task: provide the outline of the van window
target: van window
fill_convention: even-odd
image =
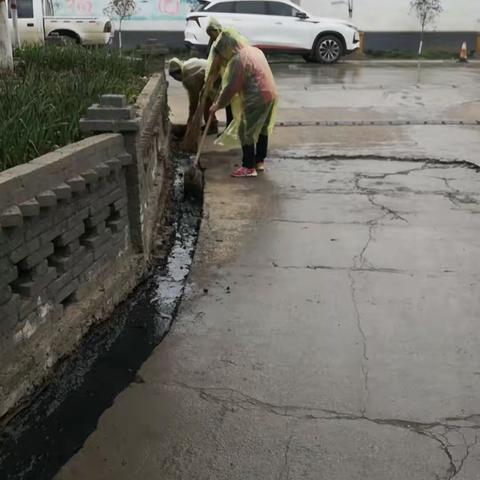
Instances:
[[[298,10],[290,5],[284,3],[278,2],[268,2],[268,11],[269,15],[282,16],[295,17]]]
[[[232,13],[234,12],[235,4],[234,2],[225,2],[217,4],[216,4],[207,9],[206,11],[210,12],[223,13]]]
[[[17,0],[18,19],[19,18],[25,18],[29,19],[34,17],[33,8],[33,0]]]
[[[236,13],[241,14],[246,14],[267,15],[267,3],[263,1],[240,1],[236,3]]]
[[[53,5],[51,0],[46,0],[44,4],[45,12],[45,16],[54,16],[54,10]]]

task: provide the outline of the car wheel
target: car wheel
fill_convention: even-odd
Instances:
[[[70,36],[64,35],[60,35],[59,37],[61,42],[63,46],[72,46],[77,44],[78,42],[76,39]]]
[[[337,62],[343,54],[343,46],[341,41],[338,37],[334,36],[326,36],[320,38],[317,42],[315,48],[315,58],[317,62],[328,64],[332,64]]]
[[[63,47],[74,45],[78,43],[78,41],[70,36],[63,35],[59,35],[55,33],[53,33],[47,37],[46,41],[50,44],[58,46]]]

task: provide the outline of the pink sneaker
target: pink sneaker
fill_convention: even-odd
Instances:
[[[232,173],[231,176],[235,178],[253,177],[257,177],[257,172],[255,168],[253,168],[249,169],[244,167],[240,167]]]

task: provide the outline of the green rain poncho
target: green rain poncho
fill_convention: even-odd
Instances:
[[[271,69],[263,52],[256,48],[250,46],[243,41],[241,35],[226,28],[212,47],[213,57],[222,62],[226,67],[222,80],[222,88],[217,103],[220,108],[224,108],[231,103],[234,117],[234,121],[216,143],[226,146],[235,146],[239,140],[242,145],[249,145],[257,143],[259,135],[270,135],[274,126],[277,101],[277,90]]]
[[[209,36],[211,32],[214,33],[216,32],[219,36],[222,33],[223,29],[222,25],[220,23],[216,18],[212,17],[211,17],[209,21],[209,23],[206,30]]]
[[[223,31],[230,37],[235,39],[238,44],[245,45],[249,45],[248,40],[232,28],[223,28],[219,21],[213,17],[211,17],[207,28],[207,32],[214,31],[218,33],[219,35],[216,40],[212,43],[209,53],[208,60],[208,64],[206,76],[207,80],[215,80],[219,77],[222,79],[226,69],[227,62],[215,55],[215,48],[222,36]],[[210,79],[210,75],[213,75],[214,79]],[[218,96],[219,91],[218,91],[216,96]]]
[[[207,32],[212,31],[220,32],[222,34],[213,42],[208,59],[207,76],[206,84],[209,96],[213,102],[219,97],[222,88],[226,86],[228,79],[225,74],[228,66],[228,61],[216,54],[216,47],[223,37],[234,41],[237,46],[249,46],[250,44],[246,38],[232,28],[223,28],[219,21],[212,17],[207,28]],[[239,128],[242,116],[242,100],[241,95],[237,94],[230,99],[229,105],[231,106],[234,120],[231,125],[223,135],[218,139],[217,143],[221,145],[230,146],[238,145],[239,140],[238,136],[239,132]]]

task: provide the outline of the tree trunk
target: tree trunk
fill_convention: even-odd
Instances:
[[[10,36],[8,13],[7,5],[5,0],[0,0],[0,70],[5,69],[9,70],[13,70],[13,57],[12,46]]]
[[[12,41],[13,45],[16,49],[21,47],[21,43],[19,30],[18,23],[18,19],[17,0],[10,0],[10,7],[12,19],[13,29],[13,36]]]
[[[119,45],[120,55],[122,52],[122,46],[123,48],[122,39],[122,19],[120,19],[119,24]]]
[[[419,48],[418,55],[421,56],[423,51],[424,37],[424,28],[422,28],[421,37]]]

